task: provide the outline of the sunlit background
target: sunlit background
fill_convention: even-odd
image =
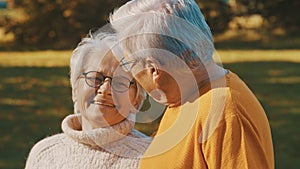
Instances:
[[[80,40],[91,28],[103,26],[107,21],[108,15],[115,8],[126,2],[125,0],[22,0],[0,0],[0,135],[0,169],[18,169],[23,168],[30,149],[36,142],[48,136],[61,132],[60,125],[62,119],[67,115],[73,112],[69,79],[69,59],[72,51]],[[251,1],[241,0],[197,0],[214,35],[216,48],[224,67],[237,73],[249,86],[262,104],[266,111],[271,126],[274,144],[276,169],[295,169],[300,167],[300,95],[300,38],[299,34],[300,18],[298,10],[300,5],[298,0],[255,0]],[[147,124],[137,124],[136,128],[150,135],[157,130],[160,118]],[[144,106],[144,111],[149,108],[148,101]]]

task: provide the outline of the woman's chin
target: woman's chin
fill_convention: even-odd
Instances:
[[[102,127],[116,124],[125,119],[128,115],[128,112],[127,115],[126,113],[123,115],[115,106],[113,106],[102,104],[90,104],[86,111],[85,110],[86,114],[89,118],[86,118],[94,125],[92,126],[97,126],[97,129],[99,126],[103,126]],[[129,110],[128,111],[129,113]]]

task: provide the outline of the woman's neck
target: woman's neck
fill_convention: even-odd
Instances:
[[[181,85],[183,87],[179,87],[180,93],[178,97],[171,103],[167,105],[170,107],[176,107],[182,105],[188,101],[192,101],[200,97],[201,93],[198,91],[207,84],[219,78],[224,76],[226,74],[226,70],[219,66],[215,63],[211,62],[200,68],[192,70],[193,76],[187,77],[189,76],[186,76]]]
[[[99,126],[101,125],[95,126],[93,126],[90,121],[83,116],[82,117],[82,129],[83,131],[87,131],[92,130],[96,128],[100,128],[110,126],[108,125],[103,125]]]

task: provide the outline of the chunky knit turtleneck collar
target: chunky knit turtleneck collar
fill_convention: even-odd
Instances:
[[[100,148],[112,153],[122,156],[129,157],[139,157],[146,151],[147,145],[151,142],[151,138],[148,137],[142,134],[137,131],[133,130],[134,126],[134,121],[127,119],[115,125],[107,127],[94,129],[87,131],[82,131],[81,122],[81,114],[73,114],[68,116],[63,120],[62,124],[62,128],[63,132],[77,142],[87,145],[91,146],[93,148]]]

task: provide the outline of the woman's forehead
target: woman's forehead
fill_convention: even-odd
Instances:
[[[106,51],[93,50],[95,51],[90,51],[85,58],[86,59],[82,62],[85,62],[84,70],[89,69],[97,70],[97,68],[102,67],[107,65],[108,66],[114,66],[118,64],[117,62],[112,55],[110,51],[104,52]]]
[[[99,53],[95,52],[89,57],[88,62],[87,60],[89,66],[86,67],[84,71],[86,72],[89,71],[96,71],[104,73],[107,76],[111,76],[120,75],[125,76],[131,79],[131,74],[126,72],[120,67],[120,63],[110,50],[109,53],[108,51],[105,55],[104,53]]]

